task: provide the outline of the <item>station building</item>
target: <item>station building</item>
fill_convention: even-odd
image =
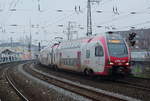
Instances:
[[[4,49],[0,50],[0,62],[8,62],[15,61],[19,59],[18,56],[19,58],[19,54],[13,50],[9,49],[5,48],[7,49]]]

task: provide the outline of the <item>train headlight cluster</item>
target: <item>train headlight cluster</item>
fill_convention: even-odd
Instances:
[[[128,66],[130,64],[128,62],[124,64]]]
[[[114,63],[112,62],[107,63],[110,65],[114,65]]]

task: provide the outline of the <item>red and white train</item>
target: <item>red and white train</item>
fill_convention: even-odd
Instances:
[[[42,50],[39,55],[38,60],[41,64],[46,65],[53,65],[53,66],[58,68],[65,69],[78,72],[82,72],[88,75],[101,75],[108,76],[114,74],[129,74],[131,69],[130,68],[130,63],[129,65],[130,59],[130,54],[128,46],[123,38],[117,34],[109,34],[107,33],[103,35],[92,36],[84,38],[69,41],[65,41],[58,44],[54,44],[53,46],[49,46]]]

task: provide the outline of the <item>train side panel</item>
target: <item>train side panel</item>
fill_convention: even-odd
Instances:
[[[101,40],[96,40],[92,39],[94,40],[90,42],[84,45],[83,44],[82,51],[82,57],[81,55],[82,59],[82,64],[83,70],[88,69],[92,70],[94,72],[102,72],[104,71],[105,61],[105,56],[104,52],[105,52],[103,48],[103,44],[99,41]]]
[[[81,59],[78,57],[80,57],[81,49],[80,51],[81,44],[79,43],[73,42],[69,42],[71,43],[64,43],[60,44],[60,45],[56,50],[55,56],[56,60],[56,64],[57,64],[59,68],[67,69],[69,70],[80,71],[80,66],[81,68],[80,63],[81,65]]]
[[[105,61],[105,53],[103,45],[100,41],[99,39],[94,39],[94,37],[92,41],[92,39],[88,39],[87,41],[83,40],[71,42],[64,43],[60,44],[60,46],[56,49],[54,50],[57,51],[53,54],[55,54],[55,59],[57,59],[57,62],[54,63],[57,64],[59,68],[67,69],[80,72],[85,72],[85,70],[90,70],[94,73],[95,72],[102,72],[104,71]],[[91,41],[88,41],[89,40]]]
[[[83,39],[68,41],[57,44],[54,44],[53,46],[43,50],[40,54],[41,54],[40,59],[41,57],[40,62],[45,65],[50,65],[50,64],[59,68],[75,71],[79,72],[83,72],[87,74],[102,75],[111,75],[111,73],[117,73],[121,71],[121,73],[127,73],[130,71],[129,64],[129,52],[125,51],[127,50],[127,46],[123,40],[123,39],[120,38],[112,35],[107,35],[110,37],[108,37],[100,35],[98,36],[88,37]],[[119,51],[117,47],[121,47]],[[120,51],[122,55],[122,56],[119,55]]]

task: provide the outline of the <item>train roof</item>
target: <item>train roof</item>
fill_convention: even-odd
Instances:
[[[41,51],[41,52],[50,48],[58,48],[60,46],[64,46],[69,45],[70,47],[71,43],[75,43],[77,48],[79,45],[77,45],[85,42],[86,43],[92,42],[92,40],[98,40],[99,38],[114,39],[123,39],[120,35],[115,33],[116,32],[106,32],[104,33],[98,34],[94,34],[90,36],[84,37],[78,39],[68,40],[63,41],[60,43],[56,43],[52,45],[50,45],[46,47],[42,50]]]
[[[114,32],[110,32],[112,31],[108,32],[107,32],[99,34],[94,34],[90,36],[84,37],[78,39],[68,40],[63,41],[62,43],[70,42],[77,41],[87,40],[87,43],[89,39],[92,39],[98,37],[104,37],[110,39],[123,39],[122,36]]]

